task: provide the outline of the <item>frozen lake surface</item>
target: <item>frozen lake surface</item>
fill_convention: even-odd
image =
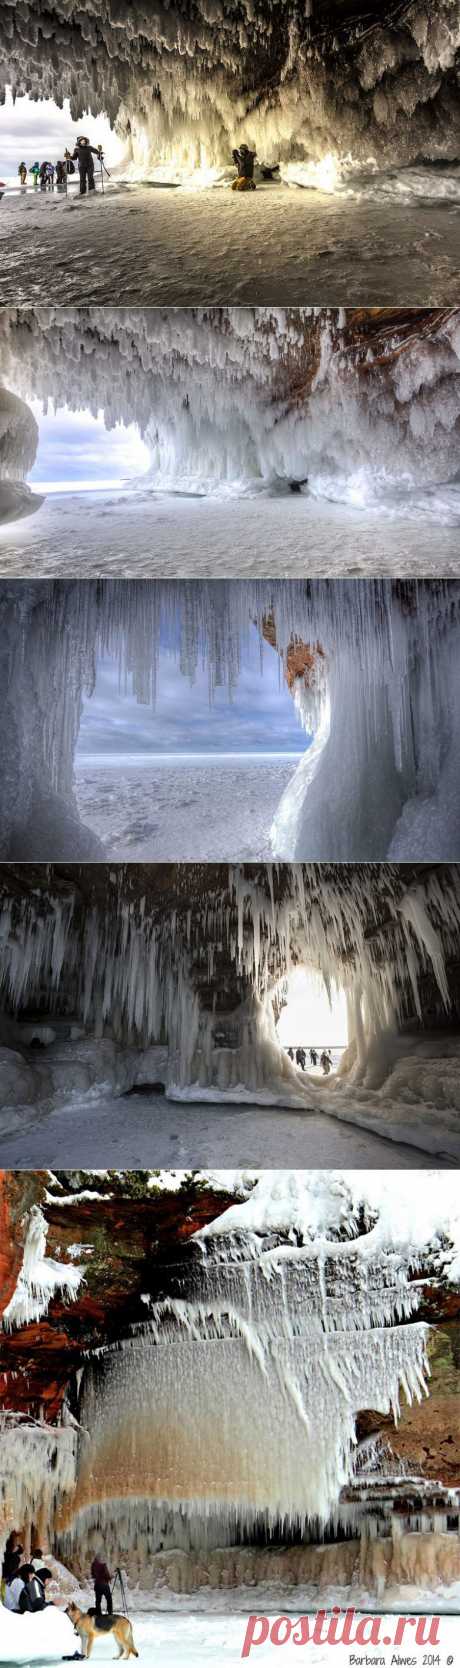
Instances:
[[[258,303],[264,305],[457,305],[460,260],[459,187],[457,170],[448,176],[427,168],[414,179],[414,171],[355,181],[352,189],[330,193],[275,184],[259,187],[255,193],[235,194],[228,189],[157,189],[145,183],[121,186],[80,199],[51,194],[6,194],[0,204],[0,303],[18,306],[47,301],[90,303],[169,305]]]
[[[140,487],[136,490],[50,495],[33,515],[0,527],[0,574],[6,577],[98,576],[157,577],[343,577],[347,575],[458,576],[460,572],[460,490],[438,490],[435,502],[412,502],[409,510],[358,509],[346,504],[295,494],[222,499],[162,494]]]
[[[4,1125],[10,1124],[1,1137],[2,1165],[11,1169],[105,1167],[109,1153],[112,1168],[168,1168],[201,1169],[212,1160],[216,1167],[323,1168],[413,1169],[433,1166],[433,1154],[396,1140],[394,1122],[390,1139],[322,1112],[235,1103],[208,1100],[176,1102],[150,1091],[98,1098],[93,1093],[79,1102],[73,1097],[50,1112],[42,1108],[16,1108],[10,1115],[4,1113]],[[437,1154],[435,1163],[442,1168],[446,1161]]]
[[[100,837],[110,859],[137,861],[239,861],[259,859],[271,860],[270,827],[282,794],[296,768],[300,756],[225,756],[211,761],[202,757],[158,759],[153,767],[142,761],[134,766],[92,767],[76,765],[76,793],[81,820]]]

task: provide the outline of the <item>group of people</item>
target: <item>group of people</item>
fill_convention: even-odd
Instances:
[[[5,1608],[18,1614],[29,1612],[35,1613],[46,1608],[51,1601],[46,1598],[47,1583],[52,1580],[52,1573],[44,1563],[44,1554],[40,1548],[36,1548],[29,1561],[24,1561],[24,1547],[17,1542],[13,1547],[9,1546],[5,1553],[2,1569],[2,1581],[3,1601]]]
[[[318,1064],[318,1059],[324,1075],[327,1076],[332,1068],[332,1058],[329,1049],[324,1049],[319,1057],[317,1048],[310,1047],[309,1052],[310,1064],[315,1068]],[[291,1060],[304,1071],[306,1070],[307,1052],[305,1048],[301,1046],[296,1048],[288,1047],[287,1052]]]
[[[77,165],[79,174],[80,194],[85,195],[87,191],[95,191],[94,156],[103,166],[103,152],[101,146],[93,147],[86,136],[79,136],[73,151],[66,149],[63,158],[54,163],[47,160],[42,162],[36,161],[28,168],[23,160],[17,168],[21,186],[26,186],[28,173],[32,176],[36,188],[43,190],[53,190],[55,183],[59,187],[65,187],[68,177],[75,174]]]

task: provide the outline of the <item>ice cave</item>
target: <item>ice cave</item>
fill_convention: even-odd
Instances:
[[[135,1618],[192,1600],[194,1609],[251,1609],[315,1607],[318,1603],[441,1611],[455,1608],[460,1576],[458,1433],[459,1222],[456,1177],[414,1171],[409,1191],[403,1175],[347,1171],[112,1172],[1,1173],[2,1259],[0,1266],[0,1542],[19,1532],[24,1543],[47,1545],[60,1599],[87,1594],[91,1557],[102,1544],[112,1567],[122,1564]]]
[[[174,1139],[176,1103],[193,1143],[195,1109],[205,1111],[215,1153],[222,1149],[225,1107],[233,1124],[230,1162],[240,1161],[244,1108],[260,1113],[250,1149],[269,1155],[273,1129],[282,1142],[294,1118],[301,1152],[311,1152],[311,1116],[332,1121],[332,1152],[345,1124],[368,1136],[360,1162],[375,1162],[374,1138],[384,1165],[436,1155],[445,1166],[458,1162],[460,877],[456,866],[438,865],[199,865],[6,865],[1,869],[2,1153],[4,1162],[43,1155],[48,1135],[68,1166],[77,1140],[81,1164],[88,1161],[108,1116],[112,1152],[121,1132],[122,1152],[138,1151],[140,1165]],[[291,1059],[278,1028],[293,968],[303,969],[332,996],[346,998],[346,1030],[339,1060],[323,1080]],[[324,1042],[310,1028],[306,988],[305,1041]]]
[[[352,277],[355,300],[455,299],[457,230],[449,209],[458,205],[459,118],[457,81],[460,32],[459,0],[365,0],[310,0],[302,9],[292,0],[187,0],[186,4],[158,7],[141,0],[48,0],[16,6],[4,0],[0,54],[0,88],[37,101],[37,129],[40,100],[69,101],[73,123],[104,115],[125,150],[103,197],[81,215],[67,202],[3,199],[0,216],[6,260],[2,278],[2,301],[31,300],[21,281],[23,248],[35,246],[34,287],[40,302],[52,297],[57,273],[63,301],[110,301],[115,282],[121,299],[159,304],[167,293],[180,304],[191,304],[206,293],[210,300],[317,300],[321,275],[325,300],[344,300],[344,286]],[[231,192],[233,150],[243,142],[257,153],[255,194],[244,200]],[[266,294],[259,276],[263,252]],[[426,296],[431,263],[432,295]],[[239,238],[231,238],[238,217]]]
[[[235,831],[245,827],[245,856],[302,861],[456,860],[460,854],[458,779],[459,722],[458,679],[460,589],[457,581],[356,580],[342,581],[3,581],[0,587],[2,642],[0,684],[4,721],[1,738],[1,855],[4,860],[102,859],[114,856],[109,837],[104,844],[78,812],[74,767],[84,696],[91,701],[99,655],[107,650],[119,663],[121,684],[131,690],[140,711],[155,700],[162,631],[171,631],[184,702],[199,665],[209,668],[209,702],[217,686],[237,687],[242,639],[255,629],[280,656],[280,675],[292,696],[306,744],[267,829],[266,850],[253,843],[250,817],[242,803],[216,851],[200,847],[196,856],[235,858]],[[155,861],[154,833],[150,847],[139,855]],[[168,855],[174,856],[174,825]]]
[[[458,374],[460,309],[316,308],[69,309],[36,307],[1,311],[0,332],[0,568],[7,576],[42,574],[235,575],[360,573],[430,574],[458,572],[460,380]],[[107,493],[92,507],[75,486],[71,504],[66,496],[71,413],[86,412],[107,427],[105,457],[116,445],[120,423],[133,439],[124,467],[124,492]],[[46,497],[46,483],[30,481],[39,438],[52,416],[56,433],[55,496]]]

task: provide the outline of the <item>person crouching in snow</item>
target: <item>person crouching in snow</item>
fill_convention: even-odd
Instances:
[[[93,155],[101,161],[101,147],[92,147],[85,135],[78,138],[72,156],[72,160],[77,161],[80,179],[80,194],[85,195],[88,187],[88,192],[95,191],[95,185]]]
[[[256,151],[251,151],[246,144],[242,144],[239,148],[235,148],[232,153],[234,162],[237,169],[237,177],[232,184],[232,190],[255,190],[256,188],[253,176],[254,172],[254,164],[256,156]]]

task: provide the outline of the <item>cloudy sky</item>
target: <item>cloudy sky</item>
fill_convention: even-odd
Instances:
[[[123,145],[111,131],[107,117],[86,115],[79,120],[78,126],[71,120],[68,99],[61,110],[52,100],[33,101],[26,96],[18,98],[14,105],[11,94],[11,89],[7,89],[5,105],[0,105],[0,178],[16,178],[19,164],[23,159],[29,168],[35,160],[48,160],[54,162],[61,158],[66,147],[72,150],[72,143],[80,133],[86,134],[93,145],[103,144],[107,165],[120,161],[123,154]]]
[[[51,409],[45,414],[39,401],[28,401],[39,425],[39,445],[34,466],[27,478],[30,486],[52,490],[88,490],[106,485],[113,487],[118,481],[144,474],[149,465],[150,457],[135,425],[125,427],[121,424],[110,430],[105,429],[103,410],[95,419],[88,410],[73,412],[63,407],[56,414]]]
[[[278,656],[270,646],[264,646],[263,675],[260,671],[258,630],[251,629],[249,646],[243,647],[243,661],[239,683],[231,703],[225,690],[216,690],[213,706],[209,706],[207,670],[199,668],[193,686],[181,674],[175,656],[169,647],[161,650],[156,710],[138,704],[133,696],[118,693],[118,665],[108,658],[100,661],[95,693],[84,705],[77,755],[79,764],[113,763],[119,756],[142,756],[147,763],[149,756],[191,753],[303,753],[307,745],[307,738],[296,717],[293,702],[284,683],[280,685]]]

